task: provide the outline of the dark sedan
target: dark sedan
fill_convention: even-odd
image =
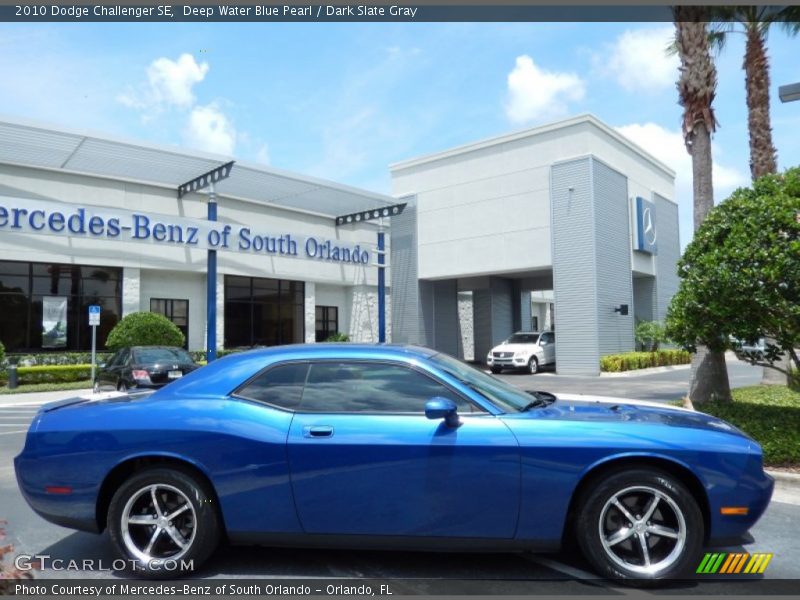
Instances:
[[[134,346],[124,348],[115,353],[108,361],[99,367],[94,386],[95,392],[114,390],[125,391],[132,388],[159,388],[199,368],[187,351],[177,347],[161,346]]]

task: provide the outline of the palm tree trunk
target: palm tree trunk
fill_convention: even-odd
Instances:
[[[765,175],[777,172],[776,157],[776,150],[773,144],[771,126],[769,89],[770,81],[768,61],[762,29],[758,23],[751,23],[746,29],[746,46],[743,67],[745,71],[746,100],[747,104],[751,175],[753,180]]]
[[[748,23],[746,27],[746,45],[743,66],[745,73],[746,98],[748,111],[748,122],[751,176],[753,180],[765,175],[777,172],[776,153],[772,138],[769,89],[770,81],[769,64],[765,46],[764,31],[759,23]],[[761,383],[773,385],[787,385],[788,379],[785,374],[775,369],[764,367]],[[788,355],[784,354],[775,365],[788,371],[789,363]],[[775,339],[767,338],[767,343],[775,343]]]
[[[693,405],[701,405],[705,402],[716,399],[726,401],[732,400],[724,352],[710,350],[705,346],[698,346],[692,361],[691,373],[688,396]],[[711,133],[702,121],[695,124],[691,146],[693,177],[694,207],[694,229],[697,230],[713,206],[713,187],[712,176],[713,168],[711,146]]]
[[[680,104],[684,108],[683,131],[687,149],[692,157],[694,205],[694,226],[695,232],[713,206],[711,134],[716,124],[713,107],[717,78],[715,66],[711,57],[706,23],[710,14],[704,6],[674,6],[673,12],[676,29],[676,45],[681,62],[678,86]],[[730,388],[724,354],[699,345],[693,358],[688,397],[691,404],[701,404],[713,399],[731,400]]]

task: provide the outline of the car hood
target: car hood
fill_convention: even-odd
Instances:
[[[557,394],[558,400],[547,408],[531,410],[522,414],[534,416],[540,411],[539,417],[573,421],[591,421],[628,422],[638,424],[648,423],[669,426],[702,429],[710,431],[729,433],[750,439],[746,434],[726,421],[704,413],[662,403],[610,397],[567,394]]]
[[[492,348],[491,352],[519,352],[530,351],[536,348],[538,346],[534,343],[527,343],[525,344],[501,344]]]

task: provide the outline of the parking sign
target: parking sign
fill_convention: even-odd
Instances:
[[[96,326],[100,324],[100,319],[101,307],[98,305],[89,305],[89,326]]]

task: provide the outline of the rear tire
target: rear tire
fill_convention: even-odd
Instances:
[[[127,392],[129,388],[125,381],[121,380],[118,383],[117,387],[117,391],[122,392]]]
[[[111,539],[118,552],[139,576],[153,579],[177,577],[193,572],[203,564],[218,546],[221,535],[221,526],[212,491],[193,475],[177,469],[158,467],[138,472],[125,481],[113,496],[108,513],[108,527]]]
[[[578,542],[585,557],[602,576],[616,580],[641,585],[660,580],[686,578],[697,567],[704,537],[704,522],[698,503],[686,487],[674,476],[656,469],[633,469],[614,473],[599,480],[581,498],[576,528]]]

